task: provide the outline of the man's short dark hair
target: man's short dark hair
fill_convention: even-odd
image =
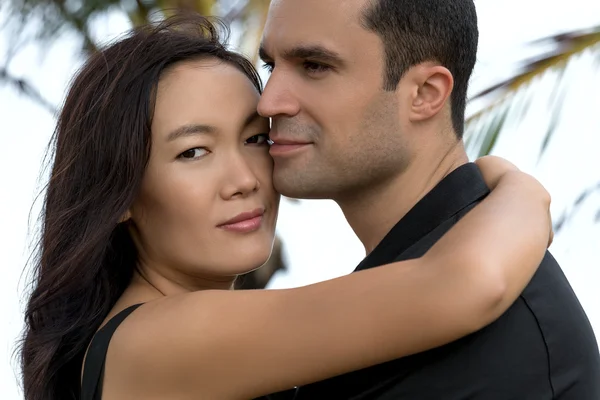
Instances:
[[[464,127],[464,119],[468,82],[475,64],[478,40],[477,16],[473,0],[371,0],[372,2],[365,11],[363,24],[368,29],[378,34],[383,42],[385,53],[385,63],[384,90],[394,91],[404,73],[411,67],[424,61],[437,61],[447,68],[454,76],[454,87],[451,97],[452,125],[458,137],[462,138]]]

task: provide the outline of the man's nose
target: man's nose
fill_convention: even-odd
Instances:
[[[300,109],[299,102],[294,90],[294,86],[291,77],[284,73],[274,69],[268,81],[258,104],[257,110],[260,115],[266,117],[271,118],[279,116],[284,116],[291,117],[297,115]]]

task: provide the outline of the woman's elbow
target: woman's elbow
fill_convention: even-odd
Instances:
[[[478,288],[476,295],[478,299],[477,316],[474,320],[475,326],[475,330],[479,330],[488,325],[497,319],[512,305],[519,295],[515,290],[510,291],[510,283],[504,275],[496,273],[488,273],[478,278]]]

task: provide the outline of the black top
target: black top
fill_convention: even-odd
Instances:
[[[119,313],[109,320],[94,336],[89,347],[85,361],[83,373],[81,393],[80,400],[100,400],[102,396],[102,384],[104,373],[105,361],[108,348],[111,339],[115,331],[125,318],[142,304],[138,304],[129,307]]]
[[[498,320],[481,330],[445,346],[302,387],[288,398],[299,400],[311,399],[450,400],[535,400],[539,399],[580,400],[600,400],[600,356],[597,342],[588,319],[558,264],[547,252],[538,270],[520,297]],[[355,270],[363,270],[395,261],[405,260],[421,256],[463,216],[489,193],[476,164],[469,163],[452,172],[418,203],[387,235],[371,254],[360,263]]]

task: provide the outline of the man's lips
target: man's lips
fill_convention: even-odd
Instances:
[[[313,143],[308,142],[304,142],[293,140],[279,139],[275,138],[271,138],[272,142],[269,151],[272,156],[278,156],[288,154],[302,149],[312,144]]]
[[[270,140],[275,144],[282,145],[291,145],[304,144],[308,144],[311,142],[306,141],[290,139],[287,139],[275,136],[270,136]]]

